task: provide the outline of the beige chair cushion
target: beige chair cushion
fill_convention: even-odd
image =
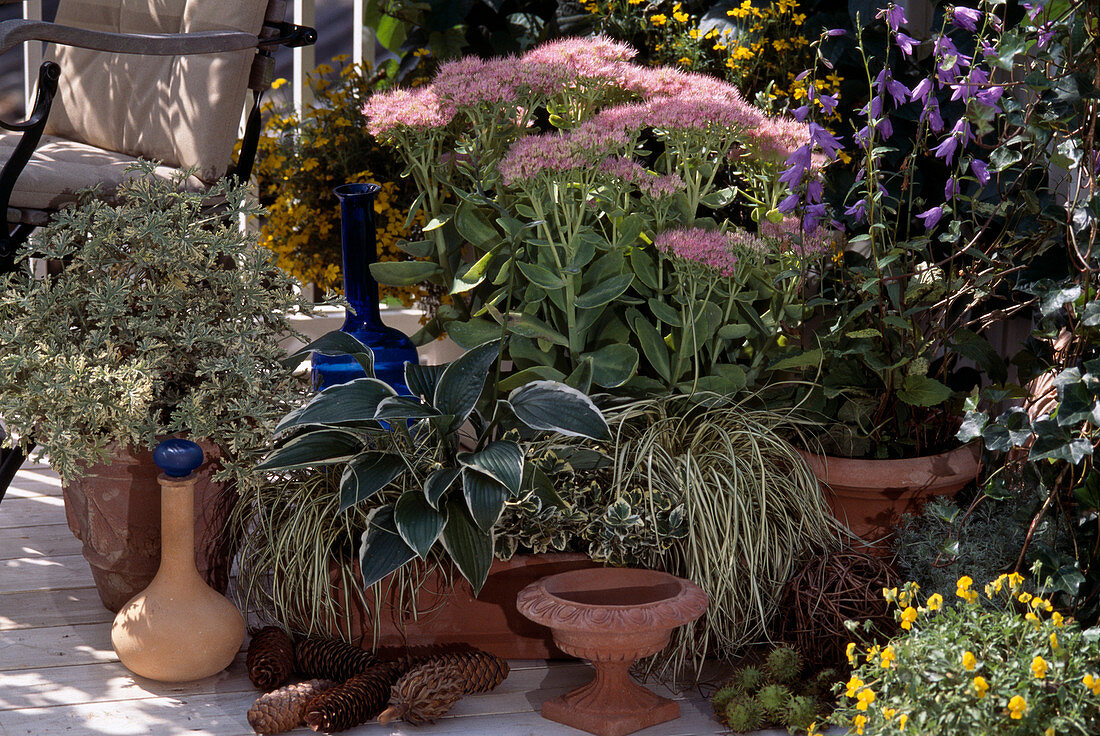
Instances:
[[[111,200],[119,184],[137,172],[126,173],[127,167],[137,161],[134,157],[51,136],[44,136],[16,184],[11,197],[8,221],[18,221],[26,210],[55,210],[68,203],[76,201],[76,191],[99,184],[105,199]],[[1,132],[0,137],[0,161],[9,159],[20,137],[19,133]],[[168,178],[179,173],[178,169],[161,165],[155,172],[157,176]],[[193,176],[186,181],[187,188],[206,189],[203,182]]]
[[[45,53],[61,65],[61,78],[46,132],[107,150],[161,161],[169,166],[183,168],[197,167],[199,177],[209,184],[226,174],[244,104],[253,50],[209,55],[159,57],[101,52],[51,45]],[[236,30],[259,34],[268,0],[61,0],[56,19],[57,23],[100,31],[134,33],[179,33],[218,30]]]

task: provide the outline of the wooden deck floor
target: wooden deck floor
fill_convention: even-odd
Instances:
[[[109,643],[110,613],[100,605],[78,543],[66,527],[58,477],[45,466],[27,465],[21,470],[0,507],[0,736],[112,735],[176,735],[247,736],[252,733],[245,714],[257,695],[245,676],[242,653],[228,670],[207,680],[181,685],[161,684],[132,675],[118,661]],[[352,736],[451,735],[578,736],[584,733],[540,718],[541,702],[580,685],[590,677],[590,667],[580,662],[514,661],[509,678],[493,693],[465,698],[447,718],[427,727],[369,724],[344,732]],[[682,718],[638,732],[640,736],[707,736],[724,733],[697,692],[680,695]],[[304,727],[292,733],[313,733]]]

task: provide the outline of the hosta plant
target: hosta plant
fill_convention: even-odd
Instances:
[[[478,346],[447,366],[406,365],[405,376],[412,397],[399,396],[389,385],[373,377],[369,349],[359,344],[347,351],[360,355],[369,376],[327,389],[282,419],[277,428],[278,446],[258,468],[269,471],[336,466],[341,468],[339,514],[354,507],[371,509],[358,551],[364,586],[370,586],[416,558],[426,559],[438,542],[476,593],[485,582],[494,554],[494,528],[506,505],[536,495],[546,503],[560,503],[547,476],[527,460],[523,436],[542,431],[602,439],[610,435],[600,410],[584,393],[554,381],[536,381],[514,389],[506,398],[498,398],[492,389],[500,353],[500,341],[491,341]],[[337,338],[331,335],[304,349],[332,350]]]

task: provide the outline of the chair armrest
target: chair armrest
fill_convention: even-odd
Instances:
[[[0,22],[0,53],[27,41],[36,40],[94,50],[119,53],[164,56],[218,53],[256,48],[259,41],[257,35],[236,31],[215,31],[178,34],[136,34],[114,33],[87,30],[41,21],[16,19]]]

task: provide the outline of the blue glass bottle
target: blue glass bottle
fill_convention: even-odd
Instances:
[[[409,394],[404,379],[404,362],[418,363],[417,351],[408,336],[398,330],[385,325],[380,317],[378,285],[370,272],[369,265],[377,260],[376,226],[374,216],[374,200],[381,187],[372,183],[348,183],[333,190],[340,201],[344,294],[350,306],[341,329],[371,348],[374,354],[374,368],[376,377],[392,386],[401,394]],[[319,390],[366,376],[359,364],[351,356],[328,356],[315,353],[311,356],[314,386]]]

